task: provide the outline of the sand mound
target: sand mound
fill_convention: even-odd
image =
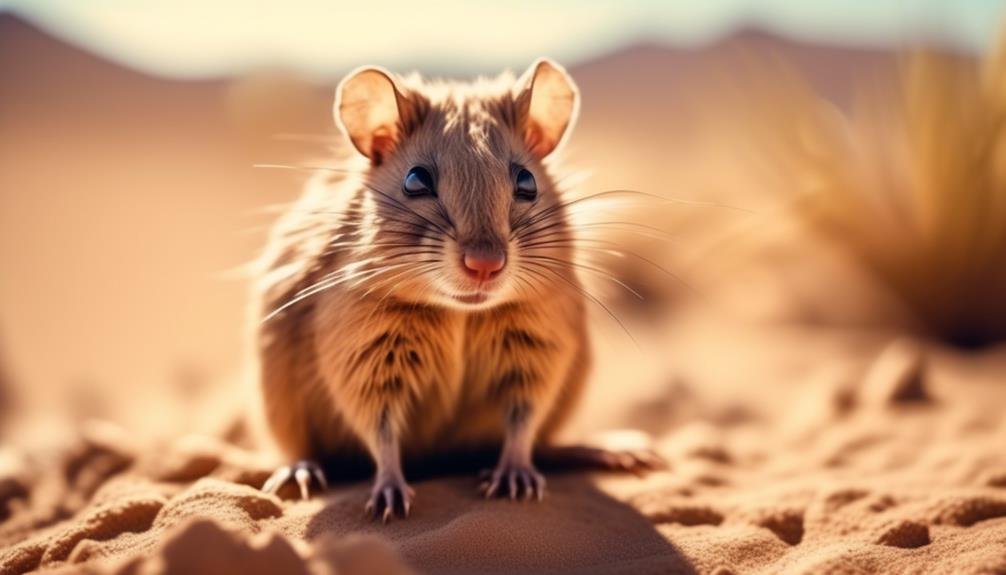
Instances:
[[[903,548],[916,548],[928,545],[931,541],[928,526],[922,523],[908,520],[899,520],[883,530],[875,542],[880,544]]]

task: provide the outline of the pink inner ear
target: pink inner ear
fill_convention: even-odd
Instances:
[[[525,143],[531,152],[535,157],[540,159],[547,155],[552,150],[549,143],[540,127],[537,124],[531,123],[525,129],[524,135]]]
[[[375,133],[371,140],[370,149],[370,156],[371,160],[374,165],[380,165],[385,157],[393,151],[396,141],[392,133],[388,130],[381,130]]]

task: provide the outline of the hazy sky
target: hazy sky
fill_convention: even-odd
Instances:
[[[156,73],[189,76],[211,75],[261,65],[292,66],[314,74],[329,75],[363,63],[378,63],[397,68],[418,66],[463,70],[494,70],[503,66],[522,67],[539,55],[549,55],[571,63],[642,39],[694,44],[710,39],[743,23],[756,24],[792,36],[830,42],[877,44],[904,43],[923,36],[937,36],[967,49],[979,49],[990,42],[1001,22],[1006,0],[626,0],[616,1],[578,0],[493,2],[486,0],[464,1],[292,0],[268,2],[241,0],[0,0],[0,8],[10,8],[56,33],[114,59]]]

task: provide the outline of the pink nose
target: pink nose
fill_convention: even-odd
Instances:
[[[506,261],[505,255],[502,253],[495,254],[491,253],[469,252],[464,255],[463,260],[465,271],[470,277],[479,281],[483,282],[493,278],[504,268]]]

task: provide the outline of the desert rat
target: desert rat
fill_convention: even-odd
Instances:
[[[481,486],[486,496],[541,498],[546,482],[531,460],[536,442],[547,442],[569,414],[581,393],[591,360],[582,291],[573,264],[573,245],[566,207],[546,161],[564,141],[578,112],[578,91],[569,75],[553,61],[539,60],[518,80],[509,75],[468,83],[426,82],[418,77],[403,78],[376,67],[359,68],[339,83],[334,106],[335,120],[358,152],[355,162],[315,180],[274,229],[256,290],[259,301],[257,347],[265,414],[274,439],[294,464],[280,468],[263,487],[272,493],[293,478],[306,498],[311,477],[324,485],[326,463],[348,454],[368,453],[377,469],[368,508],[384,519],[409,512],[413,495],[402,472],[402,453],[413,459],[457,449],[502,446],[498,464]]]

